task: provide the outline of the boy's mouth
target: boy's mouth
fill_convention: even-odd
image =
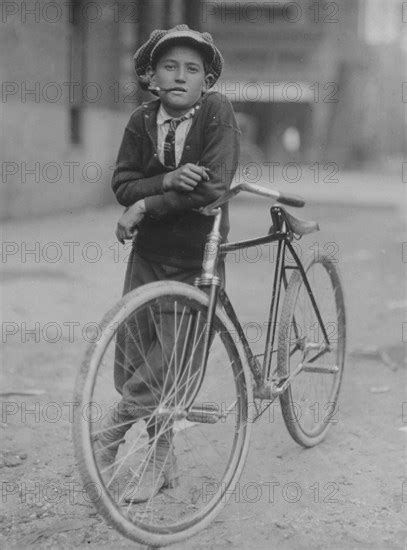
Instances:
[[[165,91],[169,92],[187,92],[187,90],[185,88],[181,87],[172,87],[174,88],[170,88]]]
[[[187,92],[187,91],[185,88],[181,87],[163,88],[164,87],[154,86],[149,86],[148,90],[149,89],[151,91],[160,92],[164,92],[166,93],[174,91]]]

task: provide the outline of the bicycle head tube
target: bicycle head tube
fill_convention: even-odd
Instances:
[[[213,285],[220,286],[221,282],[219,277],[216,275],[217,263],[218,265],[219,249],[222,238],[220,232],[220,227],[222,216],[222,210],[219,208],[213,211],[214,215],[214,221],[211,233],[208,235],[204,251],[201,276],[195,280],[195,286],[211,286]]]

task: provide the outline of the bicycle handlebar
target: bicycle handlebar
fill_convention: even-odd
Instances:
[[[205,215],[213,215],[213,210],[229,201],[232,197],[236,196],[239,192],[244,191],[273,199],[275,201],[288,206],[297,207],[302,207],[305,205],[305,201],[301,196],[292,194],[284,193],[257,185],[248,183],[241,183],[231,189],[214,202],[201,209],[201,213]]]
[[[303,207],[305,204],[305,200],[301,196],[292,194],[285,193],[275,190],[270,190],[258,185],[246,183],[241,184],[242,190],[246,191],[263,196],[266,196],[272,198],[277,201],[288,206],[297,207]]]

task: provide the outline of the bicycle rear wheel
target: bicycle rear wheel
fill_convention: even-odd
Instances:
[[[299,368],[299,372],[287,389],[280,397],[283,417],[288,430],[295,441],[305,447],[314,446],[324,438],[330,425],[338,422],[338,411],[337,404],[343,372],[345,355],[346,322],[343,293],[339,275],[335,265],[327,256],[322,255],[311,260],[305,269],[315,303],[320,314],[320,319],[299,270],[293,272],[288,285],[282,309],[278,341],[277,372],[280,379],[286,379]]]
[[[217,309],[212,327],[208,357],[205,362],[203,345],[207,328],[206,321],[208,298],[203,292],[189,285],[176,282],[160,282],[147,285],[126,295],[105,317],[101,325],[100,339],[89,347],[76,382],[75,399],[88,414],[77,415],[74,426],[74,444],[82,479],[97,509],[105,519],[124,535],[133,540],[154,546],[161,546],[179,541],[193,535],[206,526],[225,504],[243,468],[249,441],[248,405],[252,399],[250,372],[242,351],[235,342],[232,324],[221,310]],[[112,367],[120,345],[117,335],[124,330],[128,341],[140,354],[146,365],[153,356],[151,350],[144,350],[140,335],[147,325],[153,328],[155,349],[160,346],[165,373],[161,383],[154,374],[151,378],[151,392],[154,396],[154,407],[137,415],[137,422],[132,421],[109,474],[102,470],[98,448],[94,443],[105,429],[103,423],[112,405],[121,400],[113,385]],[[153,464],[155,480],[163,473],[153,460],[158,451],[158,440],[171,432],[178,468],[178,486],[161,490],[157,494],[153,481],[150,493],[144,502],[132,502],[128,497],[143,481],[147,463]],[[159,426],[155,437],[147,436],[146,427],[152,423]],[[126,350],[120,349],[122,359],[130,369],[133,357],[126,357]]]

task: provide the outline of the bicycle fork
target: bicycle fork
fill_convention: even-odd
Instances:
[[[220,227],[222,216],[222,212],[219,207],[215,212],[215,218],[211,233],[209,235],[205,247],[202,265],[202,275],[196,279],[194,285],[200,288],[204,287],[209,287],[209,302],[206,323],[206,328],[204,346],[204,350],[203,365],[205,365],[208,358],[211,338],[211,328],[213,323],[221,282],[220,278],[216,275],[218,262],[220,245],[221,241]]]

